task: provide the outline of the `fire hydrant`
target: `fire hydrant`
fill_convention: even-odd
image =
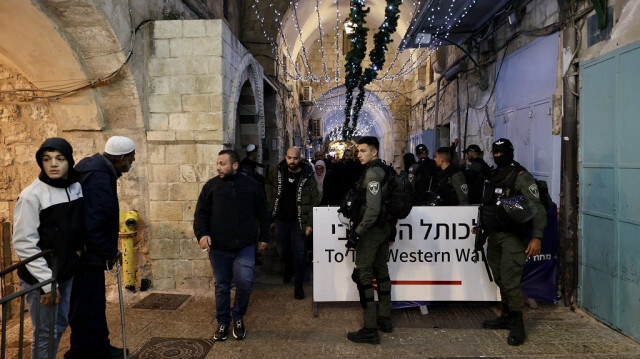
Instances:
[[[125,288],[133,292],[135,291],[135,267],[134,244],[134,239],[137,234],[137,226],[139,222],[139,215],[137,211],[132,210],[127,212],[123,211],[120,211],[120,215],[119,238],[120,237],[123,256],[123,281]]]

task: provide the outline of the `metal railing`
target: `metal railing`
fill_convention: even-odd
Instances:
[[[54,250],[48,249],[30,257],[0,271],[0,278],[4,278],[8,274],[39,258],[49,255],[51,255],[51,267],[53,275],[52,278],[39,283],[29,288],[11,294],[0,299],[0,304],[2,307],[2,320],[1,333],[0,358],[4,359],[6,356],[6,343],[8,307],[11,301],[19,297],[20,299],[20,321],[18,358],[23,358],[24,328],[25,297],[29,292],[38,291],[46,285],[51,284],[51,291],[54,303],[56,302],[57,287],[55,278],[56,268]],[[48,311],[49,319],[48,358],[51,359],[55,358],[54,348],[55,314],[55,306],[50,306]],[[39,335],[37,335],[40,328],[40,305],[36,305],[36,313],[30,313],[36,334],[33,340],[36,341],[32,344],[35,349],[34,351],[35,355],[32,359],[38,359],[38,353]]]

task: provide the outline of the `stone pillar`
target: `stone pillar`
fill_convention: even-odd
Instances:
[[[217,153],[226,146],[233,146],[236,106],[243,81],[250,78],[258,104],[261,126],[260,136],[264,137],[264,119],[262,83],[262,70],[222,20],[177,20],[173,21],[155,21],[152,33],[147,73],[148,111],[148,159],[150,250],[154,288],[162,290],[173,289],[210,289],[212,273],[207,254],[198,248],[192,229],[193,215],[197,199],[203,185],[216,174]]]

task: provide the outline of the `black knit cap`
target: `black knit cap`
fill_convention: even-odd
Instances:
[[[60,152],[66,159],[69,164],[69,169],[72,169],[75,163],[73,156],[73,149],[71,145],[65,139],[57,137],[53,137],[45,140],[36,153],[36,160],[40,168],[43,169],[42,161],[43,153],[48,150],[56,150]]]

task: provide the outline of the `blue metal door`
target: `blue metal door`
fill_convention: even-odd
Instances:
[[[638,150],[640,131],[640,70],[640,41],[597,58],[581,63],[580,106],[579,169],[580,180],[579,187],[579,286],[578,299],[581,306],[596,318],[640,341],[640,158]]]

